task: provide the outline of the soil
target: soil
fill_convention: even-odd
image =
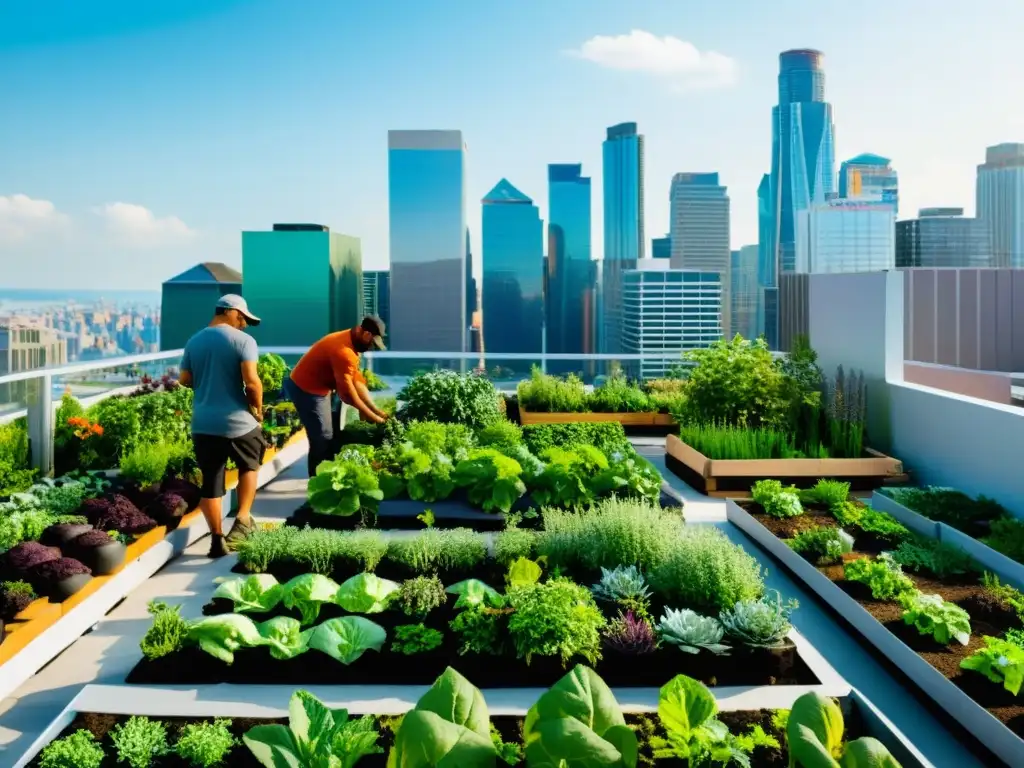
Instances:
[[[902,608],[897,602],[874,600],[865,584],[845,581],[843,564],[817,567],[821,572],[855,600],[887,629],[1016,734],[1024,738],[1024,697],[1016,697],[978,673],[960,668],[961,661],[984,647],[983,636],[1001,637],[1009,628],[1020,628],[1021,623],[1013,609],[986,590],[976,577],[960,576],[940,580],[925,574],[906,572],[919,590],[926,594],[937,594],[967,611],[971,618],[971,637],[966,647],[955,642],[943,647],[930,636],[922,634],[902,620]],[[791,538],[798,532],[817,525],[838,525],[821,508],[805,505],[806,515],[780,520],[766,516],[760,506],[750,502],[738,502],[779,539]],[[857,551],[844,556],[846,561],[865,556],[874,556],[892,546],[879,541],[864,541],[858,536]]]
[[[735,502],[754,517],[776,537],[782,539],[790,539],[805,531],[820,527],[838,527],[838,522],[829,512],[827,506],[812,504],[803,504],[804,514],[787,518],[777,518],[765,514],[761,505],[751,501],[744,500]]]
[[[444,643],[433,651],[409,656],[393,652],[389,647],[395,626],[417,622],[397,609],[367,616],[388,631],[389,640],[380,652],[368,651],[350,666],[328,661],[325,655],[313,649],[291,660],[272,660],[266,648],[237,650],[233,664],[227,665],[194,646],[156,660],[141,659],[125,681],[132,684],[208,684],[212,683],[306,685],[429,685],[449,666],[455,667],[479,688],[550,687],[575,663],[589,663],[583,659],[574,659],[565,667],[558,658],[535,656],[530,664],[515,658],[511,647],[501,656],[471,654],[461,655],[459,638],[450,629],[456,597],[451,595],[448,604],[428,614],[423,623],[444,633]],[[624,655],[608,650],[594,668],[611,687],[660,687],[676,674],[686,674],[710,685],[775,685],[814,684],[818,680],[791,646],[773,650],[736,647],[728,657],[705,653],[690,655],[669,646],[644,655]],[[345,614],[338,606],[324,606],[316,623]],[[208,616],[230,608],[230,604],[220,600],[203,609]],[[298,615],[284,610],[253,616],[254,621],[262,621],[275,615]]]
[[[71,724],[61,733],[61,738],[81,729],[87,729],[102,743],[107,755],[102,768],[115,768],[119,765],[109,734],[116,726],[126,721],[129,716],[91,713],[79,713]],[[288,724],[285,719],[265,720],[239,718],[232,721],[229,729],[239,742],[226,757],[224,764],[236,768],[260,768],[260,764],[241,742],[242,736],[255,725]],[[734,734],[744,733],[757,724],[784,743],[783,736],[772,729],[773,712],[769,710],[757,711],[720,713],[718,717]],[[386,724],[381,727],[378,744],[384,751],[380,754],[363,757],[358,764],[359,768],[383,768],[394,739],[393,730]],[[521,743],[523,718],[509,716],[493,716],[491,721],[507,743]],[[784,768],[787,763],[784,750],[760,748],[752,755],[751,768]],[[183,726],[190,723],[211,722],[212,718],[160,718],[167,728],[169,740],[173,744]],[[663,733],[654,714],[648,715],[626,714],[626,723],[638,730],[654,729],[657,734]],[[150,768],[185,768],[189,765],[176,755],[168,755],[153,761]],[[648,766],[654,764],[650,747],[641,742],[640,766]],[[668,768],[686,768],[687,760],[657,760],[656,765]],[[847,722],[847,739],[856,738],[860,733],[857,722]],[[38,768],[38,759],[32,762],[33,768]]]

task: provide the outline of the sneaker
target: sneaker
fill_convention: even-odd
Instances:
[[[225,538],[225,542],[229,549],[232,549],[252,535],[255,529],[255,523],[250,519],[249,523],[244,523],[240,520],[236,518],[230,530]]]
[[[208,557],[213,558],[219,558],[229,554],[229,550],[225,542],[224,536],[219,534],[212,534],[210,549],[208,553]]]

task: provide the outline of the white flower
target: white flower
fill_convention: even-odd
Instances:
[[[1001,667],[1007,667],[1010,663],[1008,659],[1005,655],[1001,655],[996,661],[997,665]]]

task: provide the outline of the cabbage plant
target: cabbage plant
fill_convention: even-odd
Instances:
[[[391,598],[400,590],[400,585],[396,582],[382,578],[372,573],[364,572],[350,578],[343,583],[336,591],[335,602],[348,612],[370,614],[383,612],[387,607]]]
[[[451,585],[445,589],[445,593],[458,595],[454,608],[461,608],[480,605],[489,597],[497,597],[500,593],[479,579],[468,579]]]
[[[308,650],[312,629],[303,631],[300,622],[292,617],[278,616],[258,624],[257,628],[273,658],[283,660],[294,658]]]
[[[235,612],[250,613],[265,613],[274,609],[283,598],[284,590],[275,577],[269,574],[255,574],[250,576],[227,579],[220,583],[213,595],[214,599],[227,599],[233,602]]]
[[[725,630],[722,624],[713,617],[706,617],[688,609],[676,610],[667,607],[656,628],[658,634],[664,642],[674,645],[686,653],[696,654],[702,649],[718,654],[726,654],[731,650],[729,646],[721,643]]]
[[[282,604],[289,609],[295,609],[300,612],[303,625],[312,624],[318,618],[321,605],[325,603],[334,603],[340,586],[331,579],[320,574],[304,574],[293,578],[283,585]]]
[[[202,650],[229,665],[233,663],[235,651],[244,648],[251,648],[263,645],[264,641],[255,623],[246,616],[234,613],[207,617],[190,624],[187,638],[189,642],[197,644]]]
[[[943,645],[948,645],[954,640],[962,645],[968,645],[971,632],[970,618],[967,611],[953,603],[944,600],[941,596],[936,594],[928,595],[917,592],[905,600],[903,618],[905,623],[913,626],[923,635],[931,635],[935,640]]]
[[[309,641],[309,647],[321,651],[347,666],[359,659],[366,651],[371,650],[379,652],[387,639],[386,631],[379,625],[361,616],[346,616],[325,621],[313,629]]]
[[[375,514],[384,495],[380,488],[378,477],[370,462],[371,447],[365,446],[349,446],[342,449],[334,460],[322,462],[317,468],[316,475],[309,479],[307,493],[309,504],[317,513],[344,516],[349,516],[364,512]]]
[[[895,760],[883,744],[871,737],[865,737],[843,744],[844,724],[842,713],[835,701],[814,691],[803,695],[796,700],[789,714],[786,731],[791,766],[803,768],[900,768],[900,764]]]

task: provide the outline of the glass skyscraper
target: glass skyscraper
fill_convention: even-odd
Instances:
[[[772,197],[771,174],[764,174],[758,188],[758,286],[757,327],[758,335],[764,335],[770,348],[778,349],[777,316],[768,309],[777,307],[778,278],[777,271],[778,264],[774,247],[774,201]],[[773,322],[766,322],[766,318],[771,318]]]
[[[835,200],[830,203],[812,206],[797,213],[796,269],[797,273],[841,273],[882,271],[895,269],[895,210],[890,203],[862,203],[854,201]]]
[[[874,203],[890,203],[894,209],[898,214],[898,174],[891,166],[891,161],[887,158],[872,154],[862,154],[841,163],[839,174],[839,198]]]
[[[607,129],[606,139],[603,144],[603,194],[604,246],[599,285],[599,347],[602,352],[614,353],[622,350],[622,272],[633,267],[645,256],[644,209],[644,137],[638,133],[636,122],[618,124]]]
[[[731,252],[731,267],[729,277],[729,283],[731,334],[739,334],[746,339],[754,339],[759,335],[758,326],[758,311],[761,294],[758,281],[759,254],[758,245],[749,245]]]
[[[503,178],[482,200],[483,279],[482,300],[484,346],[488,353],[539,353],[543,351],[543,268],[543,226],[538,209],[531,199]]]
[[[363,297],[365,313],[379,316],[390,330],[390,274],[388,270],[368,270],[363,272]]]
[[[392,349],[406,351],[465,351],[470,320],[467,316],[466,216],[465,167],[466,150],[461,131],[449,130],[389,131],[388,140],[391,319],[389,334]]]
[[[547,351],[553,353],[591,353],[595,351],[594,337],[595,273],[591,250],[591,178],[582,176],[582,164],[553,164],[548,166],[549,208],[547,255],[547,283],[546,342]]]
[[[1024,268],[1024,143],[1005,143],[987,148],[985,163],[978,166],[976,188],[976,216],[985,223],[988,232],[994,267]]]
[[[926,208],[919,211],[918,218],[896,222],[896,267],[901,268],[921,267],[930,268],[948,267],[952,268],[993,267],[988,228],[979,219],[964,217],[962,208]]]

